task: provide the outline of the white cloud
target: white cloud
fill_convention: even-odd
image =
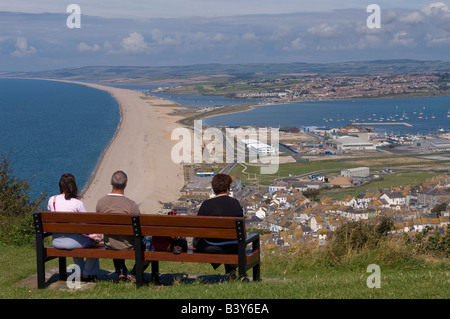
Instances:
[[[220,33],[216,33],[212,39],[215,43],[224,41],[226,38],[226,36],[224,34]]]
[[[383,41],[381,37],[377,35],[373,35],[367,34],[362,37],[358,42],[356,46],[356,48],[361,49],[368,49],[368,48],[372,49],[379,48],[383,45]]]
[[[248,32],[242,35],[242,37],[243,40],[251,40],[256,39],[256,37],[255,33],[251,32]]]
[[[450,34],[447,34],[443,36],[437,37],[434,36],[430,34],[427,34],[426,38],[427,44],[430,47],[442,47],[450,45]]]
[[[436,3],[431,3],[431,4],[427,6],[422,9],[422,12],[428,16],[433,16],[438,15],[442,13],[450,13],[450,11],[449,6],[442,2],[434,2]]]
[[[155,29],[151,31],[152,36],[152,40],[154,40],[157,44],[168,45],[174,45],[179,44],[179,41],[175,38],[168,36],[164,36],[162,32],[158,29]]]
[[[396,33],[395,32],[393,40],[391,41],[391,45],[395,46],[412,47],[416,46],[416,44],[413,38],[408,38],[407,36],[407,32],[404,31],[400,31]]]
[[[32,55],[38,52],[37,51],[33,46],[27,44],[27,39],[23,37],[19,37],[16,41],[16,50],[10,54],[16,57],[23,57]]]
[[[295,40],[291,41],[290,46],[291,47],[286,47],[283,49],[288,50],[296,50],[298,51],[303,50],[307,47],[306,46],[303,42],[302,44],[302,39],[299,37],[298,36]]]
[[[136,53],[141,53],[149,50],[148,44],[146,43],[144,38],[140,33],[136,32],[131,32],[133,33],[130,33],[129,37],[123,39],[121,43],[122,48],[127,52]]]
[[[430,21],[441,29],[448,31],[450,31],[450,9],[448,5],[442,2],[435,2],[423,8],[422,7],[422,11],[425,15],[429,17]]]
[[[95,45],[90,46],[84,42],[81,42],[77,47],[79,52],[95,52],[100,51],[101,48],[100,47],[98,44],[93,44]]]
[[[331,26],[326,23],[325,23],[316,27],[312,27],[308,29],[308,32],[315,36],[322,38],[331,38],[339,36],[341,32],[340,33],[339,27],[340,26],[336,25]]]
[[[410,25],[417,25],[423,23],[425,20],[424,16],[421,13],[417,12],[413,12],[403,17],[402,17],[398,20],[402,23]]]

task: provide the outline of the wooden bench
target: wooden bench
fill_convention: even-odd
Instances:
[[[245,229],[245,221],[243,218],[186,216],[150,215],[143,214],[135,216],[128,214],[85,213],[43,212],[35,212],[34,217],[36,236],[37,279],[39,289],[45,288],[45,262],[59,257],[59,274],[60,280],[67,280],[66,263],[66,257],[73,257],[119,259],[126,259],[135,260],[136,270],[136,283],[138,287],[144,285],[144,275],[143,266],[144,260],[152,262],[152,282],[159,283],[159,261],[168,261],[234,264],[238,265],[238,274],[242,277],[246,277],[246,271],[253,267],[253,281],[260,281],[260,258],[259,235],[253,234],[247,237]],[[154,251],[145,251],[142,242],[143,236],[166,236],[189,237],[221,238],[238,240],[238,254],[214,254],[200,253],[190,249],[186,252],[176,255],[170,252]],[[97,245],[91,248],[65,250],[52,247],[45,247],[44,239],[53,233],[98,233],[114,235],[129,235],[134,236],[134,251],[121,251],[105,249],[104,245]],[[247,252],[247,245],[251,243],[251,249]]]
[[[34,221],[36,236],[37,279],[39,289],[45,288],[45,263],[55,258],[59,258],[59,280],[67,280],[66,263],[66,257],[73,257],[119,259],[135,259],[135,251],[118,251],[106,249],[103,244],[88,248],[74,249],[70,250],[58,249],[51,246],[45,248],[44,241],[45,237],[52,235],[52,233],[95,233],[133,236],[134,234],[132,227],[132,215],[128,214],[88,213],[41,212],[34,213]]]
[[[237,265],[239,277],[244,278],[248,269],[253,268],[253,281],[260,281],[260,245],[259,234],[252,234],[247,237],[245,226],[245,220],[242,218],[228,217],[214,217],[192,216],[151,215],[141,214],[132,218],[136,241],[135,243],[136,257],[136,279],[139,286],[143,283],[142,261],[151,261],[152,267],[152,279],[154,283],[158,283],[159,265],[159,261],[170,261],[227,264]],[[238,254],[215,254],[195,252],[195,250],[190,249],[186,252],[176,255],[171,252],[155,251],[144,251],[142,245],[138,245],[142,240],[143,236],[164,236],[187,237],[220,238],[231,240],[237,240],[238,246]],[[247,252],[247,245],[251,243],[251,249]]]

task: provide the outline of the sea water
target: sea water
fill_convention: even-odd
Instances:
[[[310,101],[282,104],[260,105],[250,110],[237,113],[225,114],[203,119],[203,125],[216,126],[265,126],[278,127],[293,126],[299,128],[317,127],[326,128],[343,128],[353,123],[375,123],[371,125],[365,125],[374,127],[376,131],[385,132],[389,134],[428,134],[436,132],[450,130],[450,97],[391,98],[321,101]],[[394,123],[406,123],[410,125],[397,124]]]
[[[30,197],[37,198],[42,192],[51,196],[59,192],[58,182],[61,175],[65,173],[72,173],[75,177],[80,191],[86,187],[100,160],[102,155],[112,140],[120,123],[120,112],[119,105],[110,93],[78,84],[40,80],[18,79],[0,79],[0,151],[5,157],[9,154],[15,177],[31,181]]]

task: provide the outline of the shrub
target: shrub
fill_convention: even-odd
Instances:
[[[328,247],[331,254],[338,259],[341,259],[349,255],[360,252],[366,249],[373,249],[379,246],[380,242],[387,237],[389,233],[394,227],[393,221],[387,218],[381,218],[380,220],[351,222],[345,224],[336,230],[336,232],[331,236]]]
[[[432,232],[433,228],[431,226],[427,226],[425,229],[415,235],[413,242],[417,248],[419,252],[436,255],[437,256],[450,257],[450,230],[448,227],[445,235],[441,235],[438,231]]]
[[[32,242],[34,235],[34,229],[32,221],[32,213],[40,208],[40,206],[46,197],[46,194],[41,194],[40,198],[32,200],[27,192],[30,190],[30,182],[23,179],[15,178],[13,174],[13,167],[10,158],[11,153],[7,155],[0,153],[0,241],[11,244],[23,244]]]

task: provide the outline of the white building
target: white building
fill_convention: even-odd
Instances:
[[[260,207],[255,213],[255,214],[258,218],[262,220],[266,218],[267,216],[267,209],[263,207]]]
[[[260,155],[274,155],[278,154],[278,149],[270,145],[266,144],[254,139],[244,139],[240,142],[250,151],[251,151],[255,152]]]
[[[369,177],[370,175],[370,171],[369,167],[360,167],[356,168],[346,169],[341,170],[341,176],[354,178],[355,177]]]
[[[445,138],[427,138],[423,139],[419,139],[414,142],[415,147],[424,151],[442,152],[446,151],[450,151],[450,140]]]
[[[336,147],[340,150],[376,150],[376,146],[374,143],[364,140],[360,138],[348,136],[343,136],[335,139],[334,141],[336,145]]]

